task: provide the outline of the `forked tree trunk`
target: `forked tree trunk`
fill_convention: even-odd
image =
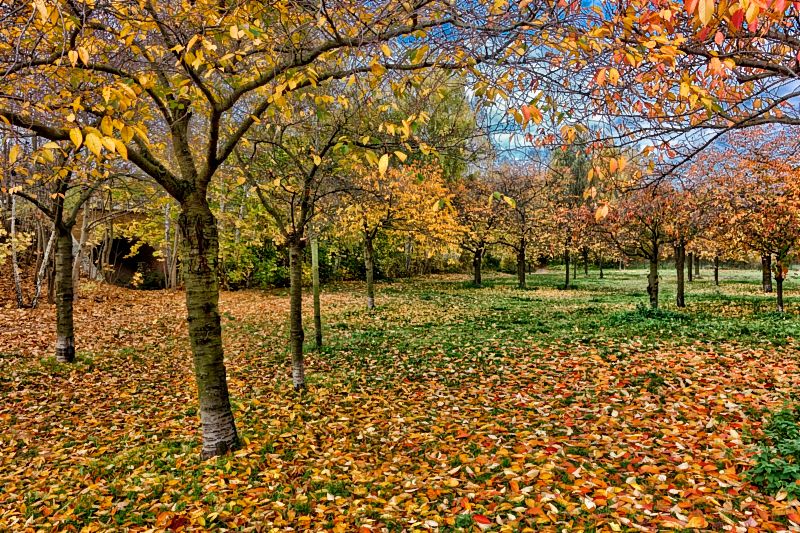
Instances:
[[[701,258],[699,254],[694,254],[694,260],[695,278],[697,279],[701,279]]]
[[[765,254],[761,256],[762,266],[762,288],[765,293],[770,293],[773,291],[772,282],[771,264],[772,262],[770,254]]]
[[[217,276],[219,243],[216,222],[205,197],[201,193],[188,197],[181,205],[179,223],[184,251],[183,255],[189,330],[199,400],[203,442],[201,457],[207,458],[224,454],[239,447],[239,440],[231,410],[222,343],[220,318],[218,305],[219,289]]]
[[[298,236],[291,236],[289,242],[290,291],[290,338],[292,369],[292,378],[294,389],[299,391],[305,388],[304,358],[303,353],[304,333],[302,321],[302,262],[303,240]]]
[[[526,244],[525,239],[522,239],[517,250],[517,258],[516,256],[517,266],[518,288],[521,289],[526,289]]]
[[[564,288],[565,290],[569,289],[570,283],[570,253],[568,247],[565,247],[564,254],[565,276],[565,281]]]
[[[366,235],[364,245],[364,257],[367,297],[367,308],[371,310],[375,308],[374,277],[374,256],[373,239],[370,235]]]
[[[685,245],[681,244],[675,245],[675,265],[677,277],[676,302],[676,306],[680,308],[685,307],[685,278],[684,273],[686,254],[685,249]]]
[[[476,287],[480,287],[482,284],[482,258],[483,260],[484,248],[478,247],[473,253],[473,282]]]
[[[720,266],[720,258],[717,254],[714,259],[714,282],[716,286],[719,286],[720,282],[719,274]]]
[[[74,298],[72,270],[73,262],[73,248],[70,228],[60,224],[57,229],[55,281],[56,327],[56,336],[55,357],[58,362],[72,363],[75,359],[74,329],[73,316],[73,302]]]
[[[649,300],[651,308],[656,309],[659,307],[659,285],[658,262],[658,249],[657,246],[655,251],[649,260],[648,286],[647,291],[649,296]]]
[[[313,300],[314,314],[315,336],[315,342],[317,350],[321,349],[323,345],[323,338],[321,314],[320,291],[319,264],[319,247],[318,240],[315,236],[311,242],[312,268],[312,280]]]
[[[693,272],[694,254],[689,252],[686,256],[687,270],[688,277],[688,281],[691,282],[694,280]]]

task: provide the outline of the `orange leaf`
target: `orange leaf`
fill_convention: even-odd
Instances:
[[[686,525],[687,528],[696,529],[700,529],[707,528],[709,524],[704,517],[699,515],[694,516],[690,517]]]

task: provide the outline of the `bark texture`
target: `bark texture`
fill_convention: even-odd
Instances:
[[[681,244],[675,245],[675,265],[677,277],[676,302],[677,307],[682,308],[686,306],[685,301],[685,278],[684,273],[686,254],[685,245]]]
[[[239,447],[239,440],[230,404],[221,334],[220,316],[218,307],[219,291],[217,275],[219,242],[215,218],[209,208],[205,195],[190,197],[182,203],[179,225],[182,236],[188,322],[200,408],[203,444],[201,458],[222,455]]]
[[[658,262],[658,255],[657,252],[650,258],[649,263],[648,286],[647,291],[649,296],[649,300],[651,308],[656,309],[659,307],[659,285]]]
[[[290,338],[292,369],[292,380],[295,391],[305,389],[305,375],[303,350],[304,332],[302,321],[302,260],[303,242],[298,236],[291,236],[289,243],[290,285]]]
[[[321,314],[320,291],[319,266],[319,246],[318,241],[315,237],[311,242],[312,268],[312,282],[315,332],[315,345],[318,350],[322,348],[323,344],[323,338]]]
[[[783,285],[785,277],[785,269],[784,262],[780,257],[776,261],[774,269],[776,286],[776,308],[779,313],[784,313],[785,309],[784,304],[784,300]]]
[[[691,283],[694,279],[693,271],[694,255],[693,253],[687,253],[686,257],[688,280]]]
[[[480,287],[482,284],[482,262],[484,251],[482,248],[477,248],[473,253],[473,282],[475,286]]]
[[[773,292],[771,266],[772,262],[770,254],[766,254],[761,257],[762,267],[762,285],[764,293],[769,293]]]
[[[716,286],[719,286],[720,282],[719,274],[720,266],[720,260],[719,256],[715,256],[714,261],[714,282]]]
[[[57,230],[55,279],[56,305],[56,337],[55,357],[58,362],[73,362],[75,358],[73,311],[74,296],[72,270],[73,262],[73,249],[72,236],[69,227],[60,224]]]
[[[517,258],[516,256],[517,266],[518,288],[525,289],[527,285],[526,282],[526,243],[525,239],[522,239],[519,244],[517,251]]]

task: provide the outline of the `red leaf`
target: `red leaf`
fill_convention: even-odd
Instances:
[[[487,525],[492,523],[490,519],[484,515],[480,514],[474,514],[472,518],[476,523],[480,524]]]
[[[744,10],[740,9],[733,13],[731,20],[731,24],[737,29],[741,29],[743,24],[744,16]]]
[[[685,0],[685,8],[688,14],[690,15],[694,14],[698,4],[698,0]]]

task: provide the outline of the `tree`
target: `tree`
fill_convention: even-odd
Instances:
[[[69,363],[75,360],[75,341],[73,312],[74,290],[73,265],[73,238],[72,231],[82,210],[91,196],[108,175],[95,176],[97,169],[90,169],[80,172],[71,168],[73,153],[62,150],[59,144],[51,142],[31,154],[32,168],[36,168],[36,163],[46,163],[52,175],[45,178],[50,188],[46,192],[38,194],[32,191],[26,191],[21,185],[10,192],[25,199],[36,207],[53,223],[55,234],[55,273],[56,333],[55,356],[57,361]],[[28,179],[29,183],[40,184],[44,181],[34,172]]]
[[[523,37],[557,41],[562,37],[556,29],[572,12],[546,4],[508,5],[461,4],[442,1],[412,3],[389,0],[356,6],[332,0],[320,6],[303,3],[265,4],[248,0],[226,5],[214,0],[199,0],[194,2],[121,0],[77,3],[67,0],[31,3],[15,0],[0,7],[0,73],[0,118],[10,125],[27,129],[51,141],[69,141],[96,159],[120,157],[156,181],[180,204],[179,222],[188,319],[203,430],[202,457],[222,454],[238,446],[238,435],[231,411],[223,355],[219,310],[219,236],[208,198],[209,184],[255,123],[268,123],[297,95],[336,79],[379,79],[390,69],[414,75],[433,66],[454,69],[470,66],[473,75],[481,74],[474,66],[483,62],[511,64],[513,58],[537,60],[532,48],[521,47]]]
[[[800,165],[800,161],[793,147],[785,145],[782,131],[769,132],[763,129],[754,129],[749,131],[730,133],[726,144],[716,147],[708,157],[717,176],[717,186],[727,197],[732,210],[731,224],[740,232],[742,245],[762,257],[762,266],[767,256],[772,264],[772,271],[776,284],[776,307],[779,312],[784,312],[783,287],[792,257],[800,243],[800,186],[796,178]]]
[[[495,241],[497,226],[500,220],[499,207],[492,186],[477,176],[455,182],[451,186],[453,193],[453,202],[457,215],[458,224],[461,229],[458,241],[461,248],[471,255],[473,271],[473,282],[476,287],[482,286],[482,266],[484,257],[488,249]]]
[[[409,165],[375,171],[366,168],[356,169],[347,192],[348,197],[338,211],[339,233],[345,237],[358,235],[363,245],[365,276],[367,288],[367,309],[375,308],[375,292],[374,283],[376,239],[383,234],[410,236],[417,240],[425,239],[442,243],[453,242],[459,231],[449,192],[444,181],[441,168],[433,165]]]
[[[672,243],[671,229],[673,203],[675,198],[670,184],[664,183],[657,186],[637,188],[627,192],[613,208],[603,223],[603,231],[606,237],[627,257],[638,257],[647,260],[649,266],[647,291],[650,305],[653,309],[659,308],[659,261],[666,245]]]

